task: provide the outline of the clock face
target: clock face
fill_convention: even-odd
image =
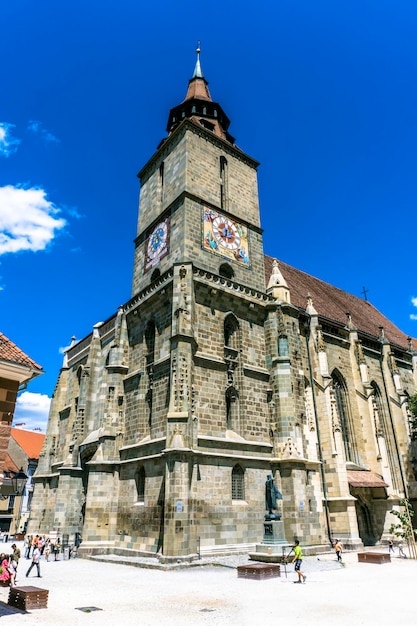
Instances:
[[[158,263],[160,259],[168,253],[169,233],[169,220],[168,218],[156,225],[147,240],[145,259],[145,271],[147,271]]]
[[[225,216],[213,209],[203,207],[202,218],[202,248],[212,254],[215,254],[243,265],[248,268],[250,267],[249,244],[249,235],[247,226],[242,223]]]
[[[230,250],[236,250],[240,244],[240,237],[236,225],[232,221],[227,218],[222,216],[218,216],[213,220],[212,225],[213,234],[220,245]]]
[[[153,259],[159,254],[166,244],[168,230],[166,222],[162,222],[158,224],[152,233],[149,238],[148,245],[147,253],[149,258]]]

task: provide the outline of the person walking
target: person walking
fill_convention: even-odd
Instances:
[[[40,569],[40,562],[39,564],[40,558],[40,550],[38,546],[36,545],[33,550],[32,555],[32,562],[26,574],[27,578],[35,564],[36,565],[37,571],[37,576],[41,578]]]
[[[342,545],[341,543],[337,538],[334,544],[334,548],[336,553],[338,563],[342,561],[342,555],[341,557],[342,551]]]
[[[293,582],[298,583],[306,582],[306,575],[302,573],[301,568],[303,554],[302,556],[302,550],[299,544],[299,540],[295,540],[295,545],[293,549],[294,551],[294,557],[292,561],[295,565],[294,569],[298,576],[298,580]]]
[[[399,556],[404,557],[402,558],[407,558],[407,556],[404,551],[403,546],[403,542],[401,540],[397,542],[399,543],[398,544]]]
[[[393,541],[390,539],[389,539],[388,543],[389,551],[390,555],[391,553],[394,554],[394,550]]]

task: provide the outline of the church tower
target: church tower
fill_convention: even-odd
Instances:
[[[220,105],[212,100],[200,63],[200,49],[197,49],[197,61],[184,101],[170,111],[167,126],[168,137],[161,142],[157,151],[139,173],[141,185],[138,226],[132,294],[134,296],[152,281],[152,276],[162,273],[177,263],[191,262],[203,269],[218,274],[221,266],[225,274],[250,288],[264,290],[263,254],[258,201],[257,170],[259,163],[241,151],[236,145],[228,130],[230,122]]]

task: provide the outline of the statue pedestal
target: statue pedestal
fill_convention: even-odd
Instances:
[[[263,541],[255,546],[256,552],[249,554],[249,558],[252,560],[269,563],[279,563],[283,561],[284,556],[288,554],[292,547],[285,539],[284,532],[284,525],[281,520],[267,519],[264,522],[264,532]]]

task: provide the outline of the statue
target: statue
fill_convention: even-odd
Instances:
[[[265,515],[265,520],[274,520],[272,519],[280,520],[281,516],[282,515],[273,513],[273,510],[277,508],[277,500],[282,500],[282,495],[275,483],[273,479],[272,475],[267,475],[267,480],[265,484],[265,495],[266,503],[265,507],[268,511],[268,514]]]

